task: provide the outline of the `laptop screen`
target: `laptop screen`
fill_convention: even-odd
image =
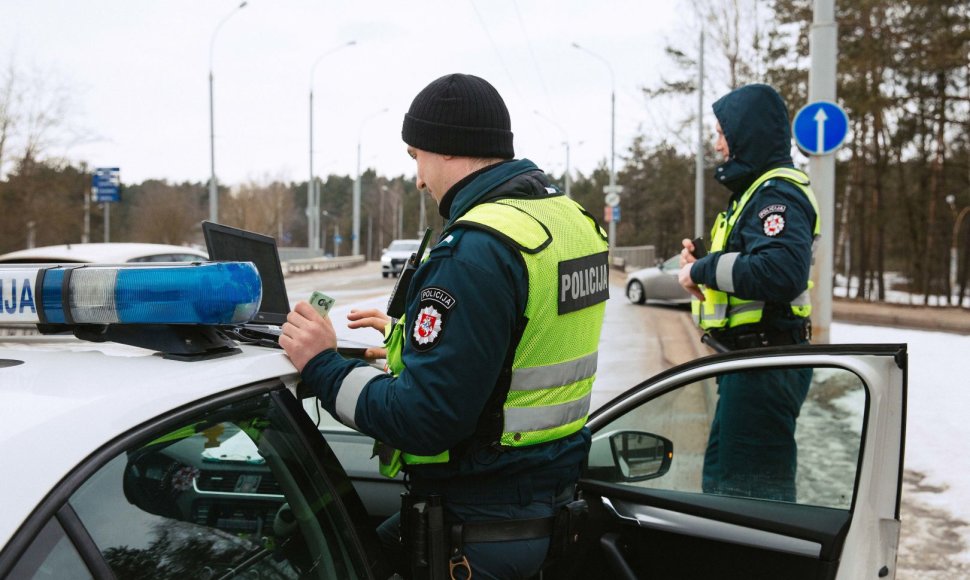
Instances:
[[[249,261],[254,263],[261,278],[263,295],[259,311],[251,322],[272,325],[282,325],[286,320],[286,316],[290,309],[275,239],[271,237],[203,220],[202,226],[210,261]]]

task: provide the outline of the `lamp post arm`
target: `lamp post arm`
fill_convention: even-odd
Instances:
[[[210,41],[209,64],[210,75],[213,68],[213,61],[214,47],[217,34],[223,25],[240,10],[245,7],[248,3],[247,1],[243,1],[235,8],[226,15],[217,25],[212,34]]]

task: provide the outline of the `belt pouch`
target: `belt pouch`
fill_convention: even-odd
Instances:
[[[409,509],[407,535],[409,541],[405,548],[410,556],[411,566],[414,578],[427,578],[428,556],[427,525],[427,502],[413,502]]]
[[[446,573],[448,558],[445,536],[444,517],[441,495],[434,494],[428,497],[427,518],[427,541],[428,551],[427,562],[430,568],[428,577],[432,580],[443,580],[448,577]]]
[[[583,532],[585,523],[588,516],[588,504],[584,498],[570,502],[558,510],[554,524],[553,533],[550,544],[549,560],[556,560],[565,555],[572,553],[574,546],[578,543]]]

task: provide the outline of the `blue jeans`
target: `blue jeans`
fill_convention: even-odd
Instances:
[[[705,455],[702,482],[702,488],[705,493],[761,498],[794,502],[796,498],[795,479],[797,468],[797,448],[794,436],[797,418],[808,391],[812,377],[812,368],[768,370],[726,374],[719,377],[718,386],[719,397]]]

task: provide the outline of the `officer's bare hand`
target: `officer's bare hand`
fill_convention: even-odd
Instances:
[[[282,327],[282,333],[279,342],[297,369],[301,372],[307,363],[318,354],[328,349],[335,349],[337,345],[337,340],[335,331],[329,317],[323,317],[305,301],[300,301],[288,315],[287,320]]]
[[[347,327],[352,329],[363,328],[373,328],[383,335],[385,331],[386,326],[391,323],[391,318],[385,313],[377,309],[361,309],[363,310],[352,309],[347,316],[349,322]]]
[[[679,266],[681,269],[687,264],[695,262],[696,260],[695,256],[693,255],[694,247],[693,241],[689,239],[683,239],[682,244],[683,248],[680,254]]]
[[[693,266],[693,261],[683,265],[678,273],[678,281],[685,290],[700,301],[704,301],[704,297],[703,293],[697,284],[691,278],[690,273]],[[682,263],[684,259],[682,256]]]
[[[387,357],[387,349],[382,347],[370,347],[365,350],[364,356],[365,359],[371,360],[386,359]]]

